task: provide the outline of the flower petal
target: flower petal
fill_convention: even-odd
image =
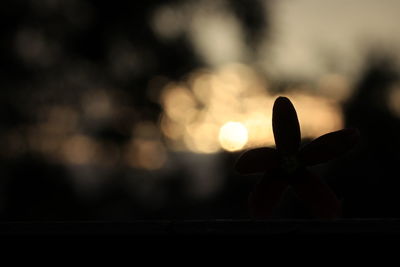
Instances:
[[[307,170],[303,169],[304,170],[299,170],[296,176],[291,182],[291,186],[293,186],[299,198],[305,202],[311,209],[312,213],[317,217],[323,219],[335,219],[341,215],[341,206],[334,192],[330,189],[328,185],[323,182],[319,177]]]
[[[301,163],[309,166],[314,165],[325,162],[343,154],[350,149],[356,144],[358,140],[360,135],[358,129],[344,129],[339,131],[329,133],[321,136],[305,146],[305,147],[301,149],[298,156]]]
[[[285,190],[286,190],[289,184],[289,181],[283,177],[282,177],[278,176],[264,176],[260,183],[256,185],[254,190],[249,196],[248,202],[249,206],[249,210],[252,217],[258,219],[266,219],[270,217],[279,203]]]
[[[293,105],[289,99],[285,97],[278,97],[275,101],[273,109],[273,116],[272,120],[274,136],[276,145],[278,151],[287,154],[292,154],[297,152],[301,139],[300,127],[299,124],[296,111]]]
[[[245,152],[240,156],[235,165],[237,171],[242,174],[248,174],[262,172],[266,172],[271,171],[279,167],[279,155],[275,148],[262,147],[264,148],[258,148],[249,150]]]

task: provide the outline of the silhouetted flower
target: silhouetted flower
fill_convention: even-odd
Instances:
[[[249,206],[252,216],[256,218],[269,218],[289,185],[294,188],[299,198],[303,200],[311,209],[312,213],[319,218],[330,219],[337,218],[341,213],[341,205],[333,191],[317,176],[305,167],[322,163],[332,159],[346,152],[357,143],[360,132],[356,129],[345,129],[329,133],[321,136],[300,149],[301,135],[296,110],[288,98],[279,96],[274,102],[272,123],[276,149],[267,147],[252,149],[243,153],[236,163],[236,168],[239,173],[244,174],[264,172],[264,176],[249,196]]]

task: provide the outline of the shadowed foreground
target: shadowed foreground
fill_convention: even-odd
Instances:
[[[156,237],[191,236],[247,236],[271,238],[316,237],[327,237],[331,238],[342,237],[400,237],[400,220],[396,219],[354,219],[352,220],[322,221],[320,220],[275,220],[263,221],[241,220],[204,220],[182,221],[155,221],[110,222],[16,222],[0,223],[0,236],[5,237],[99,237],[129,237],[152,236]]]

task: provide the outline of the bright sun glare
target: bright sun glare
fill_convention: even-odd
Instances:
[[[166,138],[168,147],[175,151],[190,151],[196,153],[217,153],[221,148],[228,151],[236,151],[255,147],[268,146],[274,145],[271,120],[274,100],[277,96],[270,93],[268,82],[259,75],[251,66],[236,63],[225,65],[215,69],[204,69],[195,71],[182,81],[178,82],[171,81],[163,88],[160,99],[164,111],[160,119],[161,130]],[[300,88],[284,94],[295,104],[301,124],[302,138],[313,138],[330,131],[340,129],[343,123],[340,107],[332,101],[326,98],[301,92]]]
[[[219,134],[219,141],[222,148],[229,151],[236,151],[242,149],[247,142],[248,140],[248,132],[245,126],[242,124],[238,122],[227,122],[227,123],[223,125],[220,129]]]

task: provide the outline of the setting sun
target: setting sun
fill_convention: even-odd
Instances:
[[[248,132],[245,126],[242,124],[238,122],[228,122],[221,127],[219,133],[219,141],[222,148],[229,151],[236,151],[241,149],[244,147],[248,140]]]

